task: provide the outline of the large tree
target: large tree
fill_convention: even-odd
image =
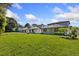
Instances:
[[[6,13],[6,9],[10,6],[12,5],[8,3],[0,3],[0,34],[5,31],[6,21],[6,15],[5,17]]]
[[[5,27],[7,23],[5,22],[7,21],[5,17],[1,14],[0,15],[0,34],[5,31]]]
[[[7,32],[16,31],[16,29],[18,26],[17,21],[13,18],[11,18],[7,17],[7,21],[6,32],[9,31]]]
[[[26,23],[24,27],[30,28],[30,24],[28,23]]]

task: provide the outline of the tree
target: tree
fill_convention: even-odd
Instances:
[[[5,17],[6,13],[6,9],[12,4],[6,3],[0,3],[0,34],[5,31],[6,22],[7,20],[6,19],[6,15]]]
[[[0,3],[0,6],[5,8],[9,8],[7,7],[11,6],[12,3]]]
[[[76,39],[77,37],[77,28],[76,27],[72,27],[71,30],[70,36],[72,39]]]
[[[30,28],[30,24],[28,23],[26,23],[24,27]]]
[[[16,29],[18,26],[18,25],[15,19],[13,18],[7,17],[7,21],[6,32],[16,31]]]
[[[17,24],[16,32],[18,32],[20,28],[24,28],[21,24]]]
[[[39,25],[35,24],[32,24],[33,27],[37,27]]]
[[[5,26],[7,25],[6,21],[7,21],[5,17],[1,14],[0,15],[0,34],[5,31]]]

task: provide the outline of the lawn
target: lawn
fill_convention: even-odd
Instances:
[[[4,35],[3,33],[1,37],[0,35],[0,55],[3,56],[79,56],[79,40],[70,40],[62,38],[58,37],[60,36],[52,35],[38,34],[32,34],[18,33],[4,33]]]

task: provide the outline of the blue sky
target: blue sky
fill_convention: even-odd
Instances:
[[[7,12],[8,14],[6,15],[11,16],[11,14],[13,18],[14,16],[18,23],[20,23],[21,25],[25,25],[26,23],[35,24],[33,23],[39,24],[43,24],[41,23],[46,24],[54,22],[65,21],[70,21],[72,26],[79,26],[79,16],[78,18],[79,14],[79,4],[75,3],[68,4],[64,3],[18,3],[20,4],[17,3],[15,4],[13,4],[11,8],[10,6],[10,8]]]

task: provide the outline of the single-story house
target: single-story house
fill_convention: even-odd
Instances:
[[[50,23],[50,24],[38,26],[36,27],[31,26],[30,28],[24,28],[20,29],[20,31],[28,33],[41,33],[48,34],[52,34],[57,31],[55,30],[58,28],[69,27],[70,23],[69,21],[62,21],[60,22]]]

